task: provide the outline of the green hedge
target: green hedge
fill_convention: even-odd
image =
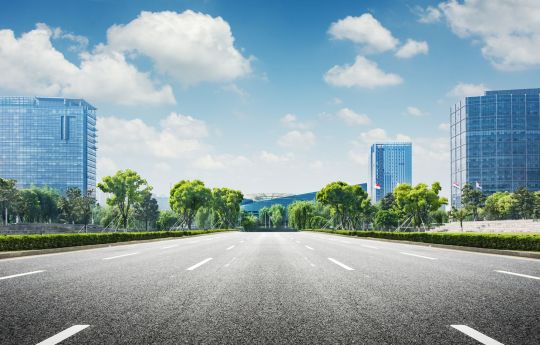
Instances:
[[[352,236],[400,240],[439,244],[474,247],[484,248],[514,250],[535,251],[540,251],[540,234],[526,234],[504,233],[500,234],[482,233],[456,233],[434,232],[390,232],[366,231],[329,230],[311,230],[322,232],[333,233]]]
[[[44,249],[65,247],[89,245],[141,240],[187,236],[217,232],[225,231],[227,230],[192,230],[190,231],[166,231],[144,232],[126,232],[104,233],[79,233],[35,235],[0,235],[0,251],[30,250],[35,249]]]

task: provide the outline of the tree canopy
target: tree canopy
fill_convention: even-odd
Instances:
[[[176,183],[170,192],[169,202],[172,210],[178,214],[180,218],[180,223],[186,226],[190,231],[195,216],[199,208],[209,205],[211,203],[212,193],[204,184],[202,181],[198,180],[188,181],[190,180],[181,180],[180,182]]]

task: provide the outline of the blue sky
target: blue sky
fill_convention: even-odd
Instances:
[[[158,195],[167,194],[170,185],[183,178],[201,178],[211,186],[231,186],[246,192],[305,192],[317,190],[334,179],[355,183],[368,181],[368,147],[374,141],[409,140],[413,142],[413,183],[442,181],[445,196],[449,193],[448,115],[450,106],[465,95],[479,95],[486,89],[538,87],[540,56],[540,4],[536,1],[229,1],[20,1],[3,3],[0,18],[0,91],[4,94],[83,97],[99,108],[98,176],[103,176],[124,168],[134,168],[150,181]]]

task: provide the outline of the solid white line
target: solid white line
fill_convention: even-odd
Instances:
[[[516,273],[512,272],[499,270],[494,270],[497,272],[505,274],[513,275],[523,277],[539,280],[540,280],[540,277],[533,276],[529,275]]]
[[[305,245],[306,248],[312,250],[313,250],[315,249],[309,246]]]
[[[36,271],[29,272],[18,274],[8,276],[0,277],[0,280],[8,279],[23,276],[28,275],[35,274],[43,272],[46,272],[43,270],[40,270]]]
[[[354,270],[354,269],[336,260],[332,258],[328,258],[330,261],[338,265],[347,270]]]
[[[109,260],[113,259],[120,258],[124,257],[138,254],[138,252],[133,252],[135,253],[131,253],[115,256],[111,257],[103,258],[103,260]]]
[[[189,271],[193,270],[206,263],[212,260],[212,258],[208,258],[204,260],[186,269]]]
[[[176,243],[175,245],[171,245],[162,247],[162,249],[166,249],[173,248],[178,246]]]
[[[374,249],[378,249],[378,247],[367,245],[360,245],[363,247]]]
[[[452,325],[450,326],[454,328],[485,345],[503,345],[503,344],[477,331],[472,328],[465,325]]]
[[[230,250],[234,248],[236,246],[234,245],[233,245],[229,247],[225,250]]]
[[[59,343],[66,339],[83,330],[88,327],[90,326],[88,325],[75,325],[37,344],[38,345],[54,345]]]
[[[402,254],[416,257],[432,260],[437,260],[437,258],[434,258],[420,255],[404,252],[399,252]]]

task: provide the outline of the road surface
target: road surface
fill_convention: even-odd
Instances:
[[[231,232],[210,235],[55,254],[0,260],[0,344],[210,344],[540,344],[540,260],[477,253],[337,236],[319,233],[252,233]]]

